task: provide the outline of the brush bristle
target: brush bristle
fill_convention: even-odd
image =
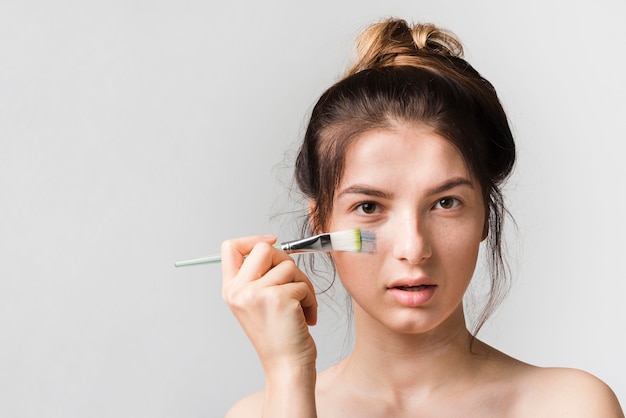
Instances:
[[[376,249],[375,242],[375,234],[371,232],[361,230],[357,228],[357,229],[348,230],[330,233],[331,242],[333,251],[345,251],[352,252],[375,253]]]

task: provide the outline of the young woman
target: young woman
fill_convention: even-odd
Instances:
[[[307,327],[316,323],[316,297],[310,280],[286,253],[273,247],[275,236],[254,236],[223,242],[223,295],[257,351],[266,375],[266,389],[243,399],[231,408],[228,417],[534,417],[624,417],[615,395],[603,382],[584,372],[567,369],[538,368],[512,358],[479,341],[467,330],[462,300],[474,272],[481,243],[487,246],[491,265],[491,292],[483,317],[499,302],[504,276],[500,244],[504,208],[500,188],[514,166],[515,148],[508,122],[493,87],[462,58],[462,45],[451,33],[431,25],[410,26],[403,20],[388,20],[370,27],[359,37],[357,62],[341,81],[329,88],[316,103],[296,164],[296,178],[303,193],[309,198],[310,231],[316,233],[358,228],[376,233],[376,254],[337,252],[331,254],[336,270],[353,303],[356,338],[352,354],[318,376],[316,369],[316,347]]]

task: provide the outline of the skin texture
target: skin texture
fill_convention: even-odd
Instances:
[[[364,135],[348,151],[345,172],[336,197],[329,230],[338,230],[356,227],[377,233],[377,254],[334,253],[333,257],[342,283],[355,302],[355,320],[367,330],[391,331],[412,337],[435,331],[444,321],[462,319],[460,303],[473,274],[485,225],[485,209],[480,188],[466,169],[461,156],[449,142],[420,130],[401,130],[397,132],[372,131]],[[416,296],[424,292],[402,292],[392,287],[397,284],[423,284],[431,284],[434,292],[430,300],[419,306],[406,306],[398,303],[397,298]]]
[[[624,417],[612,390],[595,377],[577,370],[537,368],[516,360],[477,340],[471,346],[463,312],[462,297],[472,277],[481,241],[485,238],[486,213],[480,189],[457,150],[450,143],[423,126],[398,124],[393,130],[367,132],[351,144],[347,151],[345,170],[336,194],[328,231],[359,227],[376,233],[377,254],[333,253],[333,257],[342,283],[353,299],[356,338],[354,350],[346,359],[317,376],[315,369],[315,346],[307,327],[315,322],[316,303],[311,284],[286,255],[271,247],[274,237],[251,237],[226,242],[223,248],[224,296],[257,350],[267,376],[266,389],[235,404],[227,417],[416,417]],[[425,285],[429,287],[408,289],[407,285]]]

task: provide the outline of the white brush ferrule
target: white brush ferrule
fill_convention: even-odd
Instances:
[[[297,240],[285,242],[280,244],[281,249],[290,253],[318,252],[321,251],[332,251],[331,239],[329,234],[322,234]]]

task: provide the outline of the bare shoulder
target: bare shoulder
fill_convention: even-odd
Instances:
[[[577,369],[561,368],[545,368],[531,367],[525,374],[521,389],[521,402],[519,406],[524,411],[523,416],[546,417],[562,416],[571,418],[582,417],[624,418],[624,414],[616,396],[607,384],[591,374]]]
[[[247,396],[235,403],[226,414],[225,418],[247,418],[262,417],[263,399],[264,393],[260,391]]]

